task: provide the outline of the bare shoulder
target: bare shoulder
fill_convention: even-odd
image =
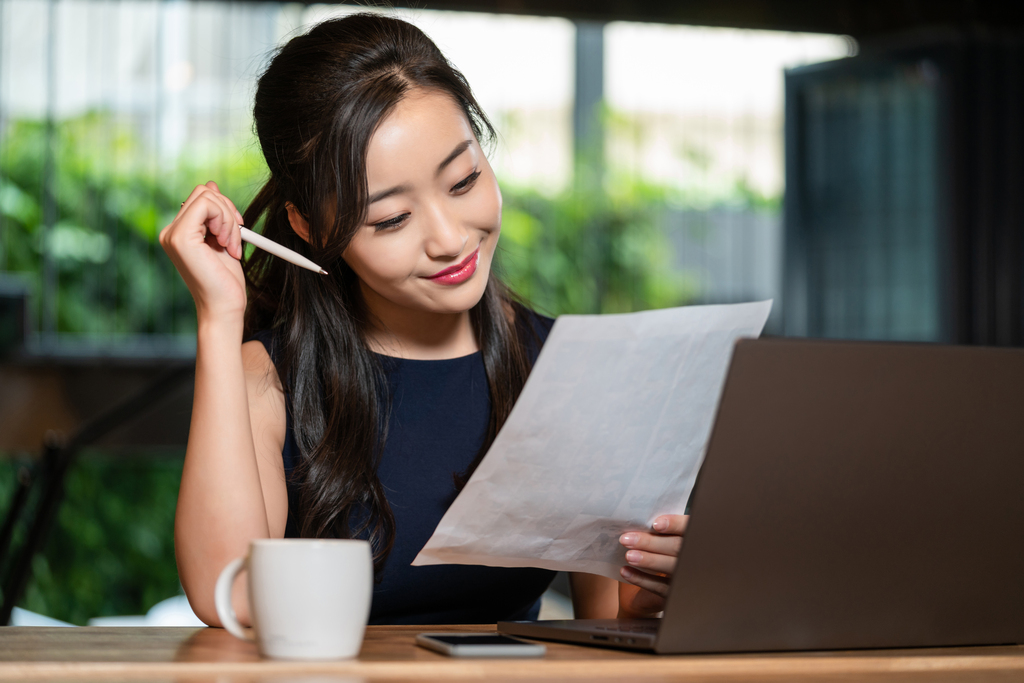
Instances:
[[[254,340],[242,344],[242,358],[246,381],[250,395],[256,394],[262,397],[266,393],[279,396],[283,407],[284,396],[283,387],[273,362],[264,345],[260,342]]]
[[[242,344],[242,355],[249,409],[257,455],[266,455],[278,461],[284,441],[286,428],[286,410],[284,390],[274,364],[262,343],[258,341],[251,341]]]

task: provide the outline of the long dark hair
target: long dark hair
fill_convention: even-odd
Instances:
[[[381,358],[369,350],[365,336],[370,318],[355,274],[341,256],[365,216],[367,205],[366,154],[370,138],[381,121],[413,87],[445,92],[461,106],[478,140],[489,141],[495,133],[464,79],[423,32],[406,22],[374,14],[357,14],[323,23],[281,47],[258,82],[254,108],[255,128],[271,175],[243,215],[248,227],[263,221],[263,234],[325,266],[330,276],[315,275],[254,249],[243,264],[249,293],[246,331],[274,330],[278,371],[285,389],[300,459],[291,477],[299,498],[291,510],[303,537],[368,535],[378,571],[394,543],[395,521],[376,473],[387,432],[388,399]],[[485,443],[467,472],[455,474],[459,487],[477,465],[507,417],[529,373],[524,309],[492,274],[481,300],[469,312],[486,371],[492,403]],[[309,223],[308,244],[291,229],[285,206],[290,201]]]

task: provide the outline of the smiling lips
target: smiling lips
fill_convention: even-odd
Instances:
[[[439,284],[448,285],[453,285],[461,283],[467,280],[475,273],[478,263],[479,251],[479,247],[463,261],[456,265],[445,269],[426,279]]]

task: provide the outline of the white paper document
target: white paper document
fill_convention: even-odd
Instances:
[[[471,564],[506,567],[533,567],[598,574],[618,579],[626,551],[617,540],[627,530],[647,529],[658,515],[683,513],[705,450],[734,343],[740,337],[758,337],[767,319],[771,301],[743,304],[687,307],[617,315],[561,316],[557,321],[512,412],[480,465],[412,564]]]

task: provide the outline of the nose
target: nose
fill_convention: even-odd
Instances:
[[[425,250],[429,258],[440,260],[453,259],[462,253],[469,239],[469,232],[463,227],[461,222],[456,215],[449,211],[445,207],[437,206],[428,214],[425,231]]]

